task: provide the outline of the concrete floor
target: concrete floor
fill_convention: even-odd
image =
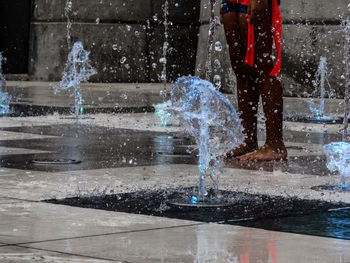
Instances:
[[[175,121],[171,127],[161,127],[152,113],[141,114],[93,114],[93,119],[79,120],[79,125],[73,120],[63,119],[58,115],[34,117],[1,118],[0,125],[0,262],[10,263],[25,262],[196,262],[335,262],[343,263],[350,262],[350,241],[346,240],[270,231],[244,227],[199,222],[65,206],[39,202],[45,199],[104,194],[139,190],[183,186],[194,186],[197,182],[196,157],[186,152],[187,147],[193,148],[193,141],[184,139],[182,129]],[[330,141],[340,140],[339,125],[306,124],[285,122],[285,136],[290,156],[288,162],[243,164],[233,161],[228,162],[221,177],[221,189],[323,200],[350,202],[350,193],[320,192],[310,190],[312,186],[338,183],[338,176],[328,174],[321,146]],[[65,166],[36,166],[28,161],[34,158],[63,158],[82,159],[82,164]]]

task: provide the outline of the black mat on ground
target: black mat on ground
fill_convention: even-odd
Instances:
[[[196,189],[173,189],[150,191],[142,191],[130,193],[85,197],[75,197],[58,200],[54,199],[44,201],[46,202],[88,208],[149,215],[206,222],[236,221],[241,220],[274,218],[301,215],[307,215],[327,211],[334,208],[345,207],[347,204],[339,203],[333,203],[315,200],[305,200],[296,198],[276,197],[265,195],[251,194],[240,192],[221,191],[222,199],[226,206],[218,208],[216,207],[204,208],[194,207],[180,207],[172,204],[172,202],[181,201],[188,202]]]

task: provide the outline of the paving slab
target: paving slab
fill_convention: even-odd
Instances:
[[[0,171],[0,196],[36,200],[55,198],[61,198],[83,194],[92,194],[131,191],[156,187],[168,187],[191,186],[196,184],[198,171],[196,165],[187,165],[180,163],[176,165],[168,163],[176,157],[156,156],[153,163],[148,163],[148,166],[139,166],[127,163],[124,167],[113,167],[102,169],[92,169],[88,167],[80,171],[56,172],[35,172],[31,170],[6,169]],[[321,126],[317,125],[287,123],[290,137],[287,141],[290,159],[286,164],[281,165],[269,162],[245,165],[235,162],[227,164],[227,168],[222,177],[221,186],[229,190],[242,190],[249,189],[264,193],[283,194],[308,196],[312,198],[323,198],[331,196],[331,200],[349,200],[346,194],[319,193],[319,195],[308,189],[313,186],[330,183],[335,183],[339,180],[336,175],[329,176],[325,164],[325,157],[322,152],[322,144],[328,141],[322,139],[321,127],[326,129],[334,125]],[[165,134],[169,132],[182,133],[183,128],[174,126],[168,127],[163,127],[156,122],[154,114],[121,114],[115,115],[101,114],[95,116],[95,120],[86,120],[78,123],[85,123],[87,130],[93,130],[97,127],[108,128],[123,128],[128,129],[125,134],[130,134],[134,130],[152,132],[158,131]],[[70,124],[65,129],[73,129],[76,121],[60,119],[58,115],[44,117],[14,118],[4,118],[10,123],[17,122],[18,126],[25,123],[25,125],[16,127],[32,127],[40,135],[40,128],[44,123],[48,128],[58,124]],[[142,142],[142,138],[134,143],[127,148],[134,148]],[[154,150],[164,142],[154,140]],[[311,128],[318,129],[314,137],[310,136],[312,132]],[[296,130],[295,137],[290,131],[294,126]],[[30,128],[26,130],[27,134],[31,136]],[[44,144],[57,143],[45,141]],[[108,144],[108,136],[104,135]],[[84,143],[92,143],[86,139]],[[334,133],[335,138],[340,136]],[[45,127],[43,135],[47,132]],[[250,189],[252,185],[257,187]],[[99,133],[104,134],[102,129]]]
[[[6,204],[10,204],[22,202],[25,202],[25,200],[16,199],[10,198],[0,197],[0,205]]]
[[[43,135],[24,133],[8,131],[0,131],[0,140],[23,140],[40,139],[51,138],[55,138],[56,136]],[[6,125],[3,123],[1,123],[1,127],[3,127]],[[22,126],[21,124],[20,126]],[[8,127],[7,125],[6,127]]]
[[[0,146],[0,155],[10,155],[27,154],[41,154],[50,153],[47,151],[37,150],[21,148],[3,147]]]
[[[198,165],[173,164],[175,165],[164,165],[129,167],[80,171],[74,171],[54,173],[33,173],[14,176],[0,176],[0,196],[37,201],[47,199],[81,196],[92,196],[117,193],[131,192],[148,189],[160,189],[184,187],[191,187],[198,184]],[[322,176],[303,173],[293,173],[283,170],[283,166],[274,166],[274,163],[253,163],[241,164],[241,169],[228,167],[237,165],[228,163],[223,173],[220,177],[220,189],[234,191],[240,191],[255,194],[267,194],[272,195],[331,201],[341,201],[350,203],[350,192],[318,191],[310,190],[313,186],[338,184],[339,179],[337,175]],[[293,169],[297,170],[303,167],[295,163]],[[317,168],[318,160],[314,159],[314,164]]]
[[[77,122],[80,124],[100,127],[113,128],[117,128],[138,130],[160,132],[184,132],[184,127],[181,126],[178,120],[170,120],[170,125],[163,127],[155,114],[146,112],[147,113],[135,113],[113,114],[87,114],[88,119],[82,119]],[[76,120],[62,118],[62,115],[56,114],[38,117],[18,117],[14,118],[8,117],[3,117],[0,123],[0,127],[23,127],[65,124],[77,124]],[[285,121],[283,123],[285,131],[296,131],[325,134],[339,134],[339,133],[343,126],[340,124],[326,124],[308,123]],[[264,124],[260,123],[258,124],[262,133],[264,129]],[[9,139],[12,133],[5,131],[0,131],[8,134]],[[32,138],[29,136],[41,136],[36,134],[32,135],[28,134],[28,138]],[[49,135],[40,135],[44,138]],[[16,134],[15,132],[14,132],[14,139]]]
[[[90,108],[135,108],[150,107],[154,104],[163,102],[159,94],[163,88],[163,84],[159,83],[83,83],[81,86],[82,97],[84,98],[84,103],[83,107],[86,109]],[[17,102],[13,102],[13,105],[43,106],[48,107],[74,107],[74,99],[69,91],[63,91],[55,94],[53,87],[56,83],[54,82],[38,82],[8,81],[6,91],[10,93],[12,96],[17,98]]]
[[[163,101],[159,95],[163,88],[163,84],[159,83],[81,83],[82,94],[86,104],[82,105],[86,109],[132,109],[141,108],[150,110],[153,105]],[[12,105],[23,106],[38,106],[58,108],[64,107],[69,108],[74,105],[74,100],[69,92],[62,92],[55,94],[53,88],[54,82],[32,81],[7,81],[7,91],[14,97],[18,99]],[[289,116],[298,115],[310,115],[310,105],[316,106],[320,104],[320,100],[317,98],[284,97],[284,113]],[[327,115],[344,116],[344,107],[343,100],[339,99],[325,99],[325,106],[324,113]],[[236,95],[232,93],[232,87],[226,87],[230,92],[224,95],[236,106],[237,104]],[[167,83],[168,92],[172,87],[172,83]],[[298,89],[305,89],[305,87],[299,85]],[[296,87],[292,87],[287,90],[295,90]],[[228,78],[234,74],[230,71]],[[289,80],[284,76],[286,84]],[[27,116],[29,112],[24,112]],[[205,30],[206,34],[209,30]],[[224,36],[222,29],[222,37]]]
[[[316,237],[246,228],[242,227],[212,224],[205,224],[196,226],[168,229],[161,229],[152,231],[127,233],[104,236],[30,244],[30,247],[45,249],[53,249],[57,251],[74,253],[89,256],[123,260],[130,262],[204,262],[279,262],[283,263],[308,262],[348,262],[350,258],[350,241]]]
[[[87,209],[43,203],[31,202],[21,202],[23,203],[0,204],[0,242],[8,244],[13,244],[51,240],[55,240],[65,238],[75,238],[83,236],[100,235],[122,232],[128,232],[152,229],[198,224],[198,223],[190,221],[171,219],[156,217],[103,211],[92,209]]]
[[[0,177],[6,177],[17,176],[22,177],[20,176],[26,175],[30,177],[33,177],[34,175],[32,171],[26,171],[18,169],[10,169],[2,167],[0,169]],[[4,187],[6,184],[3,185],[3,186]],[[0,195],[1,196],[2,196],[1,192]],[[39,174],[41,173],[36,173]],[[16,198],[18,197],[13,197]]]
[[[40,263],[79,263],[83,262],[90,263],[99,263],[118,262],[122,261],[113,261],[94,258],[85,257],[64,253],[60,253],[49,251],[28,248],[15,246],[5,246],[0,248],[0,259],[1,263],[33,263],[31,262]]]

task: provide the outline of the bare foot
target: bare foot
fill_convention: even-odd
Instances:
[[[256,143],[249,143],[251,144],[245,143],[236,148],[232,150],[225,154],[227,159],[233,158],[244,155],[248,153],[250,153],[257,150],[258,148],[258,144]]]
[[[246,155],[239,156],[236,158],[242,161],[263,161],[282,160],[286,160],[287,156],[287,151],[285,146],[283,145],[276,147],[270,146],[265,144],[265,146],[260,149],[256,151],[245,154]]]

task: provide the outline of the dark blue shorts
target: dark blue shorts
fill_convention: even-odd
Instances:
[[[244,5],[230,2],[227,0],[222,0],[222,4],[221,5],[223,14],[230,12],[236,12],[247,13],[248,9],[248,7]],[[268,1],[269,9],[269,15],[273,14],[272,13],[272,0],[270,0]],[[278,0],[278,5],[280,4],[280,0]]]
[[[222,0],[222,4],[221,5],[222,9],[222,13],[224,14],[230,12],[238,12],[247,13],[248,7],[244,5],[230,2],[227,0]]]

